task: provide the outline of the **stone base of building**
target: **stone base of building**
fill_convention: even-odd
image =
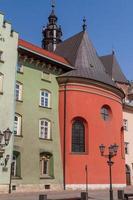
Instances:
[[[107,189],[111,186],[108,184],[88,184],[88,189],[91,190],[96,190]],[[67,184],[66,187],[67,190],[86,190],[86,184]],[[126,187],[126,184],[113,184],[113,186],[112,184],[113,188],[122,188]]]
[[[63,190],[63,186],[58,184],[18,184],[14,183],[14,184],[12,183],[11,187],[11,191],[12,193],[17,192],[37,192],[52,191],[58,191]]]
[[[55,184],[20,184],[12,183],[11,188],[11,193],[22,192],[36,192],[53,191],[62,191],[63,189],[63,185]],[[91,190],[96,190],[109,189],[109,184],[88,184],[88,189]],[[67,184],[66,187],[67,190],[86,190],[86,184]],[[4,194],[9,193],[9,185],[0,185],[0,194]],[[122,188],[126,187],[126,184],[113,184],[113,188]]]
[[[0,194],[5,194],[9,193],[9,185],[0,185]]]

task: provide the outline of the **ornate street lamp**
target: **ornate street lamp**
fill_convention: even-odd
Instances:
[[[112,160],[113,157],[117,155],[118,147],[118,145],[116,144],[110,145],[108,148],[108,154],[104,154],[105,150],[105,147],[102,143],[99,147],[99,149],[102,157],[103,155],[104,157],[108,158],[108,161],[107,162],[109,166],[109,171],[110,185],[110,200],[113,200],[113,196],[112,181],[112,168],[111,168],[114,163]]]
[[[0,159],[3,158],[3,155],[5,151],[5,148],[4,147],[8,145],[11,137],[12,132],[11,132],[9,128],[7,128],[4,132],[3,130],[3,134],[0,130]],[[9,159],[9,155],[6,155],[4,164],[5,168]]]

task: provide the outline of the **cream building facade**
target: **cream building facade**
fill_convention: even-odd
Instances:
[[[15,77],[16,69],[17,57],[18,37],[18,33],[14,32],[12,29],[11,24],[4,20],[4,16],[1,12],[0,15],[0,130],[3,135],[3,131],[7,130],[9,128],[13,133],[14,119],[14,111],[15,103],[14,99],[15,93]],[[11,163],[13,144],[13,134],[8,145],[4,147],[5,150],[5,151],[2,158],[0,158],[0,192],[6,192],[9,190],[10,180],[10,173]],[[4,148],[2,147],[0,147],[0,152]],[[4,142],[3,138],[1,142],[3,143]]]
[[[124,120],[124,128],[125,126],[124,134],[125,150],[125,158],[126,168],[125,166],[126,171],[126,175],[127,185],[133,185],[133,104],[132,106],[128,105],[125,105],[124,108],[123,116]]]
[[[126,98],[125,103],[123,109],[123,123],[124,133],[125,151],[125,161],[126,167],[125,165],[126,177],[127,185],[133,185],[133,82],[131,82],[130,85],[127,90],[126,94]]]

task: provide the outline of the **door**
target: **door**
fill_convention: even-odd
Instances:
[[[126,183],[127,185],[131,185],[131,175],[130,168],[127,164],[126,167]]]

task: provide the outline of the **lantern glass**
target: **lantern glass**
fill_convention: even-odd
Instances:
[[[5,144],[8,145],[10,140],[11,135],[12,133],[9,128],[7,129],[3,132],[4,134]]]
[[[105,150],[105,147],[102,143],[99,147],[99,149],[102,156]]]
[[[114,153],[117,154],[118,149],[118,145],[116,144],[113,145]]]
[[[111,156],[114,152],[114,150],[113,145],[110,145],[109,148],[109,153]]]

